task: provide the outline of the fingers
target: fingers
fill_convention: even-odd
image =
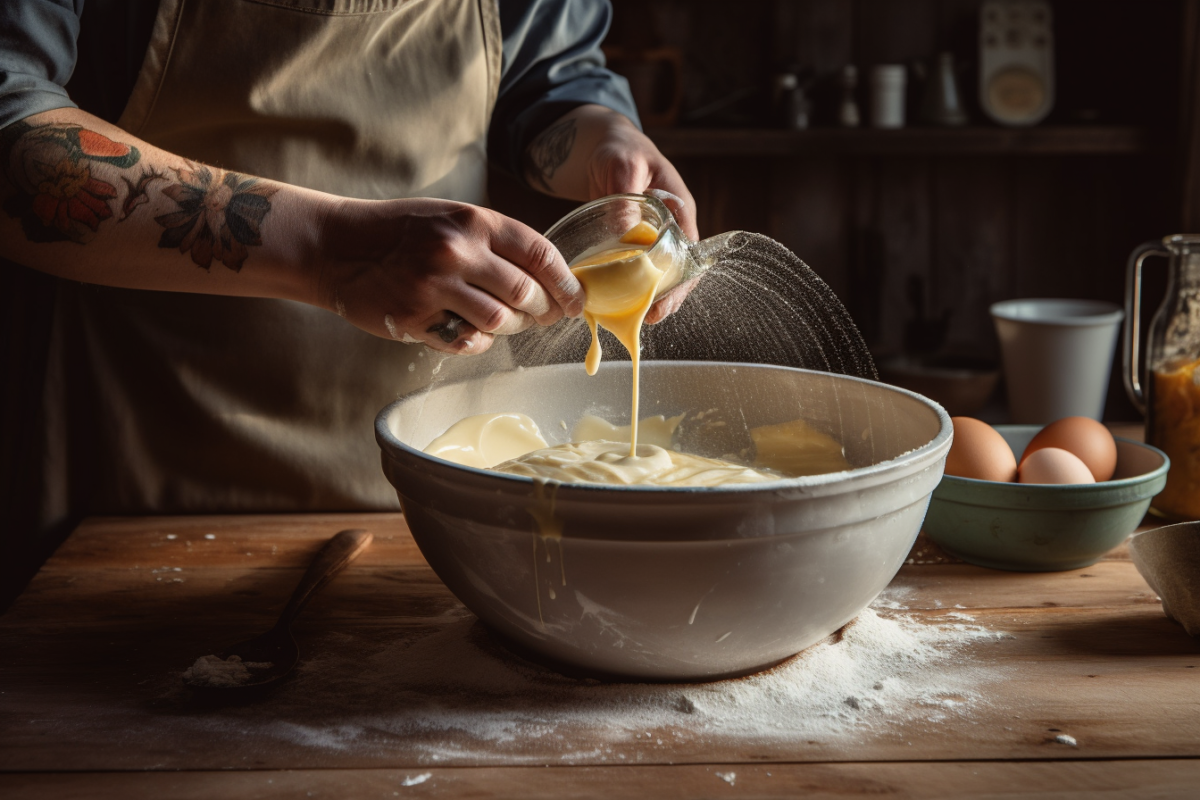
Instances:
[[[605,190],[606,194],[631,193],[651,193],[658,189],[672,197],[659,196],[670,209],[684,233],[695,242],[699,239],[694,200],[686,185],[671,163],[655,150],[651,153],[615,159],[608,166]]]
[[[495,338],[494,334],[483,332],[453,312],[441,312],[422,323],[420,327],[424,329],[423,335],[419,337],[430,348],[443,352],[460,355],[469,355],[481,353],[489,349]]]
[[[473,286],[465,285],[445,299],[445,309],[458,315],[477,330],[490,334],[509,335],[521,332],[535,324],[535,318],[523,311],[512,308],[489,293]]]
[[[695,201],[675,169],[668,164],[665,169],[655,175],[652,179],[647,191],[661,190],[673,196],[660,198],[671,210],[684,233],[693,241],[699,241],[699,236],[696,218]]]
[[[424,344],[432,349],[456,355],[469,355],[485,352],[494,340],[494,335],[480,331],[460,316],[452,312],[439,312],[420,322],[407,324],[390,313],[383,316],[382,325],[378,327],[359,325],[374,335],[409,344]]]
[[[539,324],[544,326],[552,324],[563,318],[564,312],[560,305],[531,274],[493,253],[490,258],[485,258],[483,263],[466,275],[467,282]],[[496,333],[486,326],[480,329]]]
[[[585,297],[583,287],[571,272],[561,254],[549,241],[527,226],[515,220],[497,215],[498,223],[491,232],[490,245],[492,252],[524,271],[537,282],[567,316],[575,317],[582,314]],[[521,307],[536,318],[550,314],[550,309],[540,314],[534,310]],[[522,289],[522,293],[532,296],[536,294],[525,288],[514,285],[512,289]]]
[[[660,298],[651,306],[644,320],[645,324],[657,324],[678,310],[700,278],[696,277],[675,287]]]
[[[653,194],[663,201],[673,213],[677,222],[687,237],[693,241],[699,241],[698,227],[696,221],[695,201],[677,174],[673,176],[664,176],[660,179],[656,178],[647,190],[646,194]]]
[[[604,194],[608,195],[625,193],[638,194],[644,193],[651,186],[651,171],[647,158],[634,156],[614,159],[607,167]]]

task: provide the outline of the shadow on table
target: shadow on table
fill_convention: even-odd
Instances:
[[[1167,618],[1158,604],[1130,610],[1119,616],[1090,617],[1055,629],[1054,636],[1057,645],[1070,652],[1101,656],[1156,658],[1170,656],[1200,654],[1200,642],[1188,635],[1182,626]]]

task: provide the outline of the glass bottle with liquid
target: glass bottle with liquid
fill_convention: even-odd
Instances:
[[[1177,234],[1136,247],[1129,259],[1124,346],[1125,386],[1132,402],[1146,417],[1146,442],[1164,451],[1171,461],[1165,489],[1152,500],[1151,511],[1172,520],[1200,520],[1200,234]],[[1145,341],[1140,337],[1141,275],[1145,260],[1154,255],[1168,258],[1168,281],[1166,295],[1151,321]]]

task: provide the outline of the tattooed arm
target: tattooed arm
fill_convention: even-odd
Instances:
[[[118,287],[298,300],[333,310],[374,335],[421,342],[452,352],[483,352],[496,334],[509,333],[581,312],[582,291],[553,246],[527,226],[485,209],[455,202],[423,199],[380,201],[352,200],[192,162],[149,145],[118,128],[75,108],[40,113],[0,130],[0,247],[10,259],[63,278]]]
[[[675,168],[631,121],[620,113],[598,105],[584,105],[572,110],[547,128],[532,140],[525,152],[525,176],[531,185],[549,194],[584,201],[618,193],[643,193],[649,189],[665,190],[683,200],[683,206],[673,208],[682,229],[693,240],[698,239],[694,200]],[[691,288],[690,283],[676,288],[658,301],[646,317],[647,322],[656,323],[678,308]]]

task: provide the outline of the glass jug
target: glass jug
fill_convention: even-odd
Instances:
[[[644,221],[654,232],[653,241],[635,242],[646,249],[646,254],[655,267],[665,273],[655,293],[655,300],[678,285],[700,275],[714,264],[721,256],[737,246],[732,240],[741,232],[731,231],[694,243],[680,229],[672,213],[662,200],[653,196],[633,194],[618,194],[601,198],[583,205],[557,222],[545,235],[570,265],[585,256],[605,250],[628,246],[632,243],[621,239]]]
[[[1129,257],[1124,345],[1124,374],[1127,393],[1134,404],[1146,417],[1146,442],[1167,453],[1171,462],[1165,489],[1152,501],[1152,510],[1160,516],[1180,520],[1200,520],[1200,234],[1178,234],[1142,244]],[[1167,294],[1151,321],[1145,343],[1140,339],[1141,278],[1144,261],[1153,255],[1169,258]]]

